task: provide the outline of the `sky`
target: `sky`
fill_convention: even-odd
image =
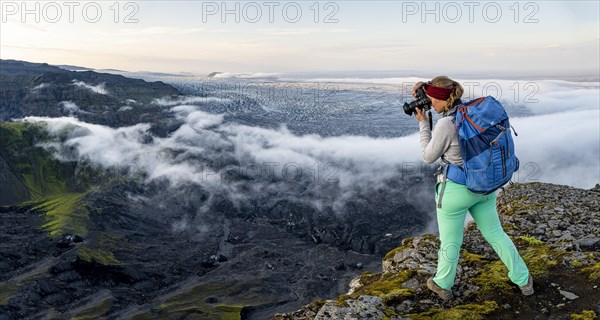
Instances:
[[[429,1],[123,1],[2,1],[0,9],[0,58],[82,66],[100,69],[110,68],[131,71],[184,72],[203,74],[215,71],[228,72],[345,72],[368,71],[493,73],[595,75],[600,74],[600,6],[598,1],[464,1],[451,2]]]

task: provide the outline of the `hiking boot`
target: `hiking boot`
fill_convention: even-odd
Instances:
[[[429,278],[427,281],[427,287],[432,291],[438,294],[439,297],[444,300],[449,300],[453,298],[453,294],[451,290],[447,290],[440,287],[433,281],[433,278]]]
[[[523,295],[528,296],[533,294],[534,293],[533,284],[533,280],[531,275],[529,275],[527,284],[519,287]]]

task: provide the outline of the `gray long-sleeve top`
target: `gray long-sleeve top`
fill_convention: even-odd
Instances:
[[[433,163],[442,156],[448,162],[462,166],[463,163],[458,142],[458,137],[453,120],[453,117],[449,116],[445,116],[436,121],[435,127],[432,134],[428,121],[424,120],[419,122],[420,132],[420,146],[424,162],[428,164]],[[444,178],[443,172],[437,175],[437,182],[442,182]]]

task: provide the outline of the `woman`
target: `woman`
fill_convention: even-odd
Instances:
[[[465,185],[457,183],[445,177],[441,169],[437,175],[436,194],[437,214],[440,242],[440,248],[438,252],[438,264],[435,276],[427,280],[427,287],[436,293],[444,300],[450,300],[453,296],[451,289],[454,283],[460,250],[463,241],[464,221],[468,210],[483,236],[492,247],[509,270],[508,275],[511,281],[519,286],[524,296],[533,294],[533,280],[523,260],[508,235],[503,231],[496,208],[496,192],[486,195],[473,193],[467,189]],[[444,116],[436,122],[435,129],[432,134],[428,117],[423,109],[417,107],[415,115],[420,127],[420,145],[424,161],[429,164],[434,162],[441,157],[442,161],[462,166],[463,162],[461,156],[458,139],[452,115],[456,112],[457,106],[463,103],[460,99],[463,93],[463,87],[458,83],[445,76],[438,76],[425,85],[425,92],[431,101],[432,108],[438,113]],[[416,90],[422,83],[418,82],[413,89],[413,96],[416,96]],[[441,186],[443,196],[439,196]]]

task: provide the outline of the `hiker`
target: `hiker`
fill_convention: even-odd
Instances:
[[[427,287],[446,301],[454,297],[451,288],[453,286],[461,247],[463,241],[464,221],[468,210],[485,239],[492,247],[509,270],[508,275],[511,281],[519,286],[524,296],[533,294],[533,280],[526,265],[521,257],[512,241],[502,228],[496,208],[496,191],[486,195],[471,192],[465,185],[446,178],[443,170],[438,170],[436,188],[437,217],[439,230],[440,246],[438,253],[437,273],[427,281]],[[443,162],[462,166],[463,162],[453,115],[462,103],[463,88],[459,83],[445,76],[439,76],[434,78],[424,86],[425,93],[431,101],[431,107],[439,114],[444,116],[436,122],[435,128],[432,132],[429,118],[423,108],[416,108],[415,117],[419,121],[420,133],[420,146],[424,162],[430,164],[441,158]],[[422,82],[418,82],[412,90],[415,97],[417,88],[421,87]]]

